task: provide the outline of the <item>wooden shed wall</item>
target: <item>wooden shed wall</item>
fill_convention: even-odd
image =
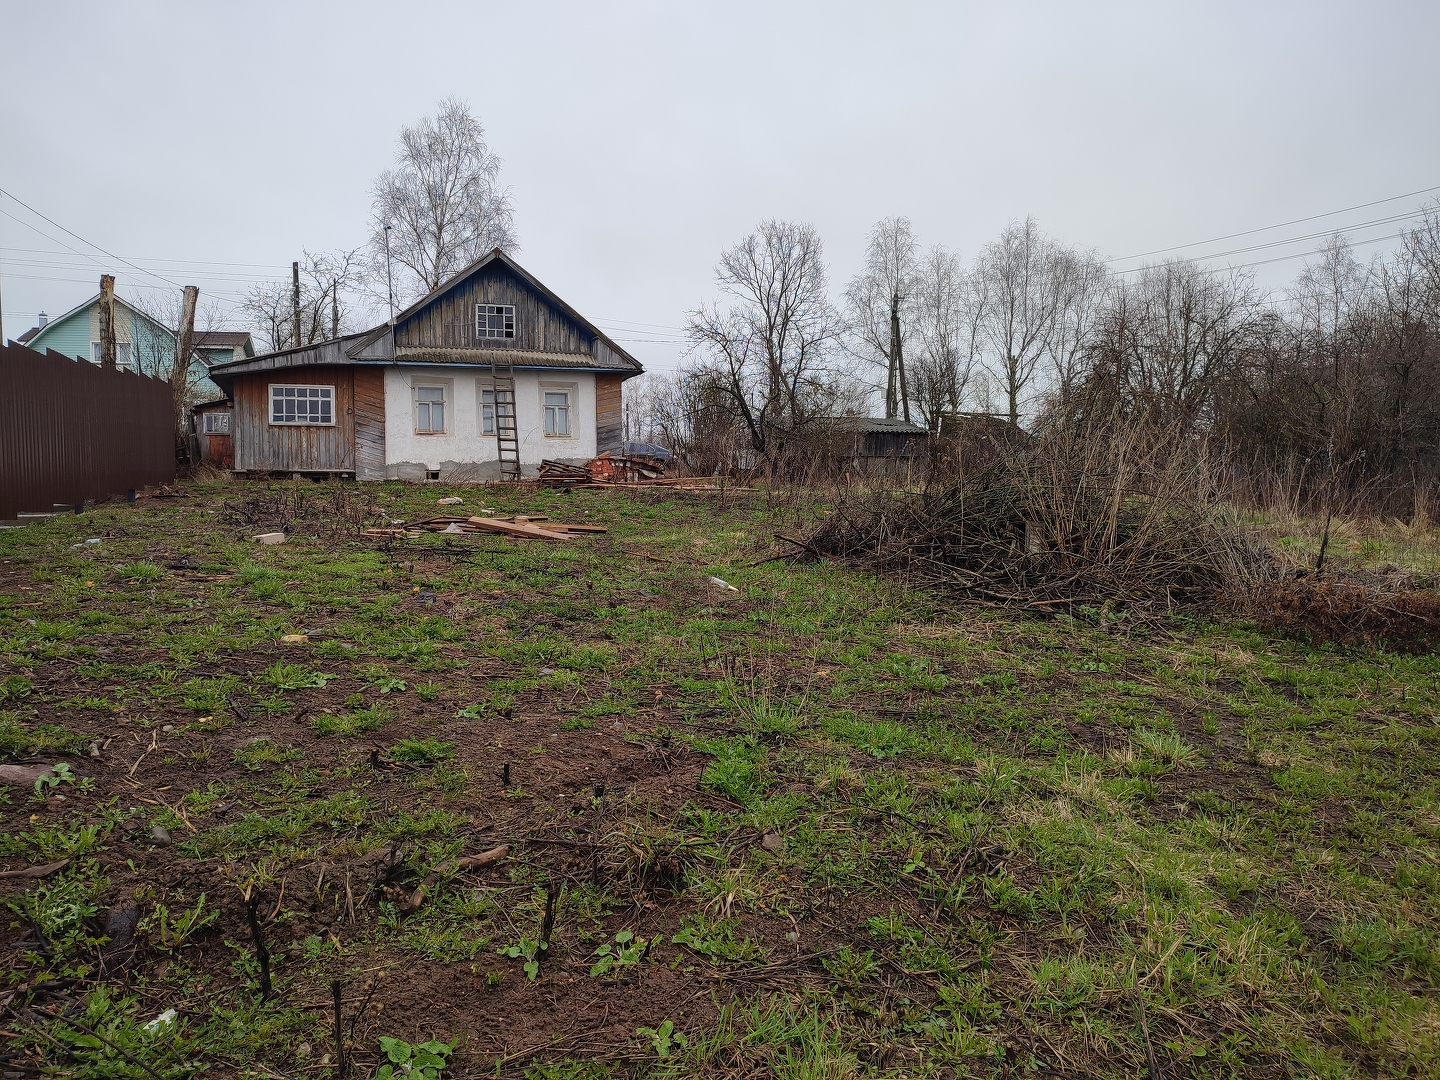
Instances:
[[[618,453],[622,447],[622,376],[618,374],[597,374],[595,378],[596,394],[597,453],[609,452]]]
[[[396,327],[395,344],[399,347],[515,349],[534,352],[591,354],[594,336],[500,262],[494,262]],[[514,305],[516,335],[513,339],[479,338],[476,334],[476,304]]]
[[[233,429],[235,467],[236,471],[355,472],[355,442],[354,373],[352,369],[316,367],[236,376],[233,394],[235,409]],[[334,426],[286,426],[269,424],[269,388],[271,384],[334,386]]]

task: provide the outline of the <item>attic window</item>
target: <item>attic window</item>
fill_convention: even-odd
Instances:
[[[515,335],[515,308],[511,305],[495,305],[477,304],[476,330],[477,338],[494,338],[513,339]]]

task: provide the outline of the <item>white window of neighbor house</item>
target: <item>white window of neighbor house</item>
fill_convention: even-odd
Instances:
[[[131,342],[116,342],[116,364],[118,368],[131,368]],[[102,342],[92,341],[92,362],[97,365],[102,364]]]
[[[203,413],[203,433],[207,435],[231,435],[231,420],[232,414],[228,411],[215,411]]]
[[[570,417],[571,397],[569,390],[548,390],[543,391],[544,435],[554,437],[568,437],[571,433]]]
[[[271,425],[309,425],[334,426],[334,386],[305,386],[271,384]]]
[[[440,434],[445,432],[445,392],[442,386],[416,386],[416,433]]]

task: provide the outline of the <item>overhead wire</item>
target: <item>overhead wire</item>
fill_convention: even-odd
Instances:
[[[33,207],[1,186],[0,193],[4,195],[42,220],[83,244],[95,249],[109,258],[125,265],[147,276],[163,282],[174,288],[183,290],[184,286],[173,280],[141,266],[110,251],[67,228]],[[45,233],[32,225],[32,229],[64,247],[70,246],[56,238]],[[72,249],[74,254],[98,263],[93,255]],[[238,305],[240,301],[215,293],[215,298]],[[5,216],[24,224],[29,224],[7,212]]]
[[[1336,216],[1349,212],[1440,190],[1440,184],[1399,195],[1356,205],[1338,210],[1294,219],[1273,225],[1232,233],[1206,240],[1163,248],[1121,257],[1108,261],[1113,263],[1193,247],[1286,227],[1290,225]]]

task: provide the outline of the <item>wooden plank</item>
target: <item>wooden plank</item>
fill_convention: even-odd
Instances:
[[[595,378],[596,400],[597,454],[607,452],[620,453],[622,449],[622,377],[618,374],[597,374]]]
[[[357,368],[353,375],[354,391],[355,467],[357,481],[376,481],[385,479],[385,409],[384,370],[377,368]]]
[[[552,540],[566,540],[575,538],[567,534],[545,529],[540,526],[499,521],[491,518],[473,517],[468,520],[469,527],[481,531],[499,533],[516,537]]]

